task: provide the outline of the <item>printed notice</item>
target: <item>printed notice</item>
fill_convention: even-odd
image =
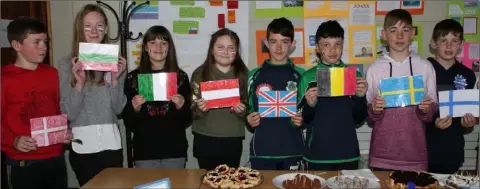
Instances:
[[[303,52],[304,47],[303,40],[303,32],[300,31],[296,31],[294,35],[294,39],[298,39],[296,41],[296,45],[294,50],[290,55],[290,57],[296,58],[294,57],[303,57],[304,55],[304,50]]]
[[[480,58],[480,43],[470,43],[469,52],[469,59],[475,60],[479,60]]]
[[[256,1],[256,9],[281,9],[282,7],[282,1]]]
[[[179,17],[182,18],[205,18],[205,8],[201,7],[180,7],[179,10]]]
[[[377,1],[377,11],[388,11],[396,9],[399,9],[400,7],[400,3],[397,1]]]
[[[305,5],[304,5],[306,9],[310,10],[314,10],[319,8],[320,7],[324,6],[324,2],[322,1],[304,1]]]
[[[354,41],[354,43],[368,43],[373,41],[372,38],[372,31],[368,30],[362,30],[358,31],[355,31],[353,35]]]
[[[343,11],[348,9],[348,1],[330,1],[330,10],[337,11]]]
[[[374,17],[375,13],[374,6],[371,4],[351,4],[350,7],[350,25],[374,25]]]
[[[464,29],[464,34],[475,34],[477,33],[478,19],[477,17],[464,17],[463,23]]]

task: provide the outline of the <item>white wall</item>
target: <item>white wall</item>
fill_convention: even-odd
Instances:
[[[86,4],[91,3],[95,3],[95,1],[50,1],[51,7],[52,36],[52,44],[54,65],[58,67],[60,58],[70,53],[71,49],[73,25],[76,13]],[[421,23],[423,26],[422,40],[423,44],[423,53],[424,57],[431,56],[428,46],[432,31],[435,24],[446,17],[446,1],[425,1],[425,11],[423,15],[414,15],[413,19],[415,23]],[[474,169],[476,156],[473,150],[477,145],[479,128],[477,127],[475,132],[466,136],[466,160],[464,168],[469,169]],[[250,7],[252,11],[249,18],[250,22],[250,36],[255,36],[255,30],[265,30],[267,25],[273,19],[267,18],[256,18],[253,11],[255,4],[251,3]],[[368,157],[368,152],[370,139],[371,129],[366,125],[357,130],[361,151],[364,157]],[[189,128],[187,134],[189,144],[187,168],[198,168],[197,162],[192,155],[193,137]],[[251,138],[251,134],[246,130],[247,135],[244,141],[244,152],[241,160],[241,164],[248,163],[249,146],[249,142]],[[117,25],[114,16],[110,11],[105,9],[110,23],[110,34],[114,37],[117,35],[116,30]],[[255,43],[250,43],[252,46],[249,51],[250,57],[248,61],[248,67],[252,68],[256,67],[256,60]],[[69,185],[73,187],[79,186],[73,173],[69,166]],[[296,27],[303,27],[303,19],[299,18],[293,18],[292,21]],[[118,11],[120,6],[119,2],[115,1],[104,1]],[[376,23],[383,23],[384,16],[376,16]],[[121,125],[123,137],[124,135],[124,127]],[[361,160],[365,162],[366,158]]]

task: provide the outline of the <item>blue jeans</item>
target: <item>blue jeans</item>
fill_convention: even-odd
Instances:
[[[135,164],[136,168],[141,168],[160,169],[183,169],[185,168],[186,158],[172,158],[168,159],[164,159],[146,160],[139,160],[135,161]]]

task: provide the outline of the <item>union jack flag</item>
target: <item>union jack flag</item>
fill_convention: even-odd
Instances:
[[[297,103],[297,91],[258,91],[258,104],[260,117],[291,117],[295,115],[297,108],[296,109]]]

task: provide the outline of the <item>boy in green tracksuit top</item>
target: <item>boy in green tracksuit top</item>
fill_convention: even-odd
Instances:
[[[253,135],[250,147],[250,154],[251,168],[259,170],[298,170],[300,161],[302,157],[303,145],[302,131],[298,128],[301,124],[303,119],[300,113],[290,111],[290,113],[295,115],[291,117],[260,117],[270,111],[259,111],[258,100],[262,94],[258,94],[259,91],[269,91],[273,90],[278,91],[297,91],[297,84],[304,70],[294,65],[288,56],[295,44],[294,37],[294,28],[292,22],[285,18],[279,18],[274,20],[267,26],[267,38],[265,42],[269,50],[270,55],[270,59],[266,60],[261,66],[249,72],[249,114],[247,117],[249,125],[253,128]],[[275,110],[271,113],[275,114]],[[290,97],[295,99],[295,96]]]
[[[300,106],[307,130],[307,137],[304,154],[304,158],[307,162],[307,166],[309,170],[331,170],[354,169],[358,169],[359,153],[359,146],[356,134],[356,125],[364,121],[367,116],[366,94],[367,86],[365,79],[359,78],[361,75],[357,70],[356,96],[324,97],[317,97],[317,68],[347,67],[341,60],[343,50],[344,36],[344,30],[337,21],[328,21],[321,24],[318,28],[316,34],[316,49],[319,56],[319,60],[316,67],[310,69],[303,74],[299,86],[299,95],[301,99]]]

